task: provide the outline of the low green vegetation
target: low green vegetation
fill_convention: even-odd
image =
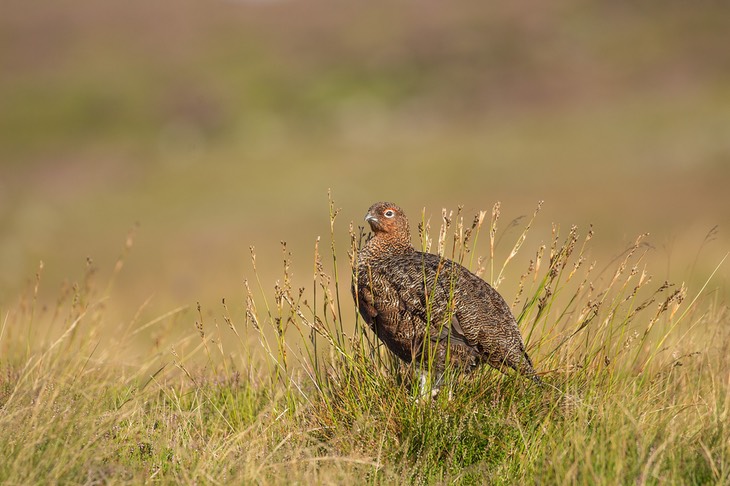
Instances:
[[[640,484],[726,484],[730,482],[730,338],[726,306],[712,299],[713,273],[699,289],[654,281],[645,265],[646,248],[641,237],[613,262],[591,260],[592,229],[556,227],[522,270],[515,266],[532,236],[529,222],[515,238],[502,237],[499,205],[476,215],[444,212],[440,231],[432,237],[430,220],[425,215],[419,229],[424,246],[462,262],[498,286],[506,276],[519,282],[517,295],[504,295],[518,317],[530,353],[547,386],[543,390],[520,378],[486,368],[469,377],[454,377],[434,400],[421,399],[409,368],[393,359],[345,302],[350,302],[348,264],[363,236],[351,228],[351,251],[341,255],[326,241],[317,241],[310,287],[294,288],[290,274],[291,256],[283,244],[284,269],[273,290],[260,283],[259,268],[271,265],[251,252],[254,271],[243,285],[243,304],[223,301],[218,309],[176,309],[144,323],[137,316],[122,324],[109,323],[105,312],[112,287],[100,283],[91,263],[84,278],[61,289],[54,307],[37,302],[41,274],[16,306],[2,308],[0,341],[0,482],[11,484],[69,483],[275,483]],[[344,231],[331,204],[331,236]],[[509,257],[495,261],[496,246],[506,245]]]

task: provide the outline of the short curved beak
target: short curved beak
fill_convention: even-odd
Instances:
[[[378,220],[375,216],[370,213],[368,213],[365,217],[365,221],[369,223],[377,223],[378,221]]]

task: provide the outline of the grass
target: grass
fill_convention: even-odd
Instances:
[[[185,482],[314,483],[605,484],[730,484],[730,340],[726,305],[711,298],[712,274],[701,289],[653,281],[645,263],[647,248],[641,236],[612,263],[591,260],[592,230],[554,227],[548,240],[531,255],[524,255],[535,230],[527,223],[514,241],[501,228],[499,205],[471,220],[460,210],[443,213],[441,228],[433,242],[430,220],[424,215],[419,229],[422,245],[466,264],[499,287],[505,278],[519,281],[515,295],[504,295],[512,305],[534,361],[548,387],[541,389],[518,377],[484,369],[467,378],[451,377],[452,399],[444,392],[431,401],[417,400],[417,386],[410,370],[380,346],[349,305],[349,275],[345,272],[363,235],[350,224],[350,254],[338,253],[334,240],[341,230],[335,205],[330,203],[330,242],[316,240],[310,287],[295,288],[291,276],[291,254],[282,242],[283,272],[273,290],[262,283],[256,251],[251,249],[253,272],[243,286],[243,305],[223,301],[218,309],[175,309],[146,323],[135,316],[109,336],[107,307],[114,285],[102,285],[91,262],[79,282],[63,287],[54,306],[44,306],[38,299],[42,270],[17,305],[2,308],[0,330],[0,482],[5,484]],[[126,257],[124,251],[112,274],[112,284]],[[478,257],[488,239],[488,256]],[[508,256],[496,261],[504,245]]]

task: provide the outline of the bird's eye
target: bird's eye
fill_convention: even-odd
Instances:
[[[385,211],[384,214],[387,218],[391,218],[394,217],[395,213],[392,209],[389,209]]]

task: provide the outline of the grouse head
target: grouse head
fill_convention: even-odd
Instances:
[[[365,219],[369,224],[374,234],[374,239],[378,241],[380,245],[386,245],[391,248],[400,248],[407,249],[411,248],[410,239],[410,234],[407,217],[401,208],[393,203],[385,202],[379,202],[372,205],[369,209]]]

